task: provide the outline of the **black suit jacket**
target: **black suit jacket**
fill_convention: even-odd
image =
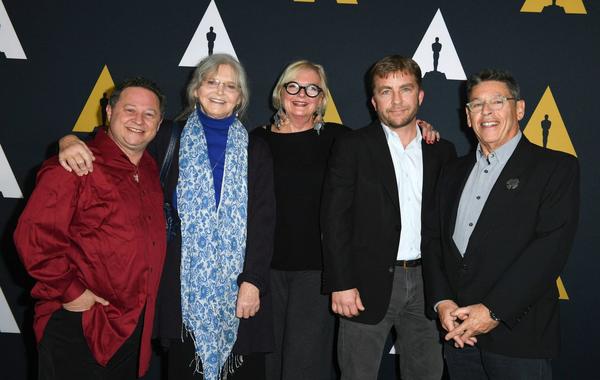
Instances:
[[[322,218],[324,259],[323,290],[329,292],[358,288],[365,310],[351,320],[369,324],[376,324],[383,318],[389,304],[401,229],[400,211],[397,184],[392,159],[384,132],[378,120],[367,127],[352,132],[338,139],[334,146],[324,187]],[[423,165],[422,216],[423,225],[428,225],[427,221],[435,217],[435,201],[434,192],[442,165],[449,160],[456,157],[454,146],[448,141],[442,140],[434,145],[422,144]]]
[[[433,313],[433,305],[440,300],[452,299],[460,306],[483,303],[503,321],[494,330],[477,338],[480,348],[508,356],[542,358],[557,356],[559,339],[557,278],[566,262],[574,237],[578,219],[579,199],[579,169],[577,160],[573,156],[537,147],[523,136],[492,189],[469,241],[464,258],[460,254],[452,238],[459,201],[466,181],[475,163],[475,154],[462,157],[445,167],[439,181],[439,197],[441,249],[430,249],[423,255],[427,297],[429,303],[428,310]],[[514,185],[518,180],[518,187],[511,189],[508,183]]]

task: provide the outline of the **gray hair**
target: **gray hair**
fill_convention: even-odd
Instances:
[[[236,77],[236,81],[240,88],[241,101],[239,106],[236,111],[240,117],[244,114],[249,104],[249,91],[246,73],[242,65],[232,56],[228,54],[220,53],[207,56],[199,62],[194,71],[191,79],[186,88],[186,96],[187,104],[183,112],[177,118],[178,120],[185,119],[192,113],[198,100],[195,93],[203,80],[209,75],[217,72],[220,65],[227,65],[231,67],[235,73]]]
[[[309,69],[315,71],[318,75],[320,79],[319,87],[323,90],[323,95],[321,103],[317,108],[317,112],[321,115],[324,115],[327,105],[327,94],[329,93],[325,71],[322,65],[317,64],[307,60],[299,60],[288,64],[280,76],[272,92],[272,104],[275,109],[280,109],[282,105],[281,99],[285,84],[293,80],[298,72],[303,69]]]
[[[511,94],[511,96],[520,101],[520,88],[518,83],[509,71],[496,69],[485,69],[477,73],[472,75],[468,80],[466,85],[467,97],[469,100],[473,87],[485,81],[496,81],[504,83],[508,88]]]

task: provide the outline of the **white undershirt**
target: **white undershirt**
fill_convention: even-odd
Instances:
[[[399,136],[390,128],[382,124],[392,158],[397,184],[400,209],[401,225],[400,239],[397,256],[397,260],[413,260],[421,257],[420,247],[421,241],[421,211],[423,176],[422,142],[422,134],[416,125],[404,128],[416,128],[416,137],[404,148]]]

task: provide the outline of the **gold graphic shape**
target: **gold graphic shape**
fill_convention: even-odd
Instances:
[[[76,132],[91,132],[96,127],[102,124],[102,112],[100,104],[100,100],[105,92],[109,96],[115,86],[107,66],[105,64],[100,75],[93,88],[73,129],[72,130]]]
[[[559,276],[556,282],[557,282],[557,286],[559,293],[559,299],[562,300],[569,300],[569,297],[562,280]]]
[[[542,124],[546,119],[550,121],[550,125],[548,129],[547,144],[547,148],[567,153],[576,156],[576,153],[569,136],[552,93],[550,87],[548,86],[524,130],[524,135],[533,143],[543,147],[543,129]],[[561,278],[559,276],[556,282],[559,293],[559,300],[569,300],[568,294]]]
[[[342,124],[342,122],[336,106],[334,102],[330,92],[328,92],[327,95],[327,108],[325,114],[323,118],[325,122],[331,122],[335,123]]]
[[[556,6],[559,6],[563,8],[565,13],[570,14],[587,14],[587,12],[583,0],[556,0]],[[545,7],[553,4],[553,0],[525,0],[520,12],[529,13],[543,13]]]
[[[549,86],[548,86],[525,128],[524,131],[525,136],[532,142],[543,147],[543,132],[542,123],[546,118],[548,114],[548,119],[551,123],[548,133],[547,144],[547,148],[554,150],[561,151],[572,155],[577,156],[562,118]]]

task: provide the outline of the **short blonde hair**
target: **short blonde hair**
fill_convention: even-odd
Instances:
[[[293,80],[299,71],[303,69],[309,69],[315,71],[318,75],[320,79],[319,87],[323,90],[321,104],[318,106],[317,111],[320,115],[324,115],[327,104],[327,96],[329,92],[327,82],[325,71],[322,65],[317,64],[307,60],[299,60],[288,64],[280,76],[272,92],[272,103],[274,108],[278,110],[283,106],[281,100],[283,93],[285,84]]]

